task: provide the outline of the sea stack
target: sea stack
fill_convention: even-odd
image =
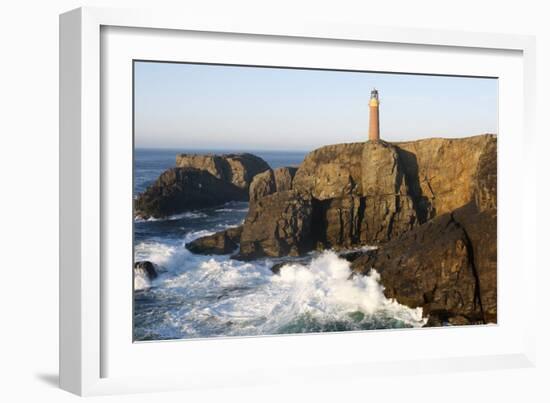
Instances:
[[[379,119],[379,98],[378,91],[374,88],[371,92],[371,97],[369,103],[370,114],[369,131],[369,141],[376,141],[380,140]]]

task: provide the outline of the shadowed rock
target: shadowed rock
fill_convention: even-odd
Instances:
[[[372,267],[380,273],[385,295],[389,298],[394,298],[400,303],[412,307],[423,307],[423,315],[429,315],[440,321],[448,321],[450,317],[463,316],[470,322],[483,322],[483,314],[479,298],[479,292],[473,260],[472,245],[463,227],[454,220],[451,214],[447,213],[381,246],[376,250],[368,252],[353,261],[352,268],[356,273],[367,274]]]
[[[228,254],[233,252],[237,249],[242,231],[242,226],[239,226],[215,233],[215,234],[199,238],[185,245],[187,249],[196,254],[207,254],[205,255],[214,254]]]
[[[134,263],[134,275],[142,275],[149,280],[153,280],[158,277],[159,273],[159,269],[155,264],[149,261],[139,261]]]
[[[243,201],[248,200],[248,193],[250,184],[254,176],[269,169],[269,165],[262,159],[252,154],[245,153],[243,154],[207,155],[191,154],[179,154],[176,158],[176,168],[172,168],[164,172],[146,191],[139,195],[135,203],[135,215],[145,218],[153,217],[160,218],[192,209],[217,206],[230,201]]]
[[[135,200],[135,214],[143,218],[162,218],[188,210],[216,206],[232,201],[247,201],[247,192],[226,181],[217,178],[207,171],[190,168],[171,168],[160,175],[153,185],[152,185]]]
[[[312,249],[311,225],[312,211],[312,198],[308,195],[291,190],[289,191],[279,192],[263,197],[255,203],[251,203],[249,212],[244,224],[240,242],[240,251],[234,258],[246,260],[266,256],[298,256]]]

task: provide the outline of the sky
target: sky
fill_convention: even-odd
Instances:
[[[368,102],[372,88],[377,88],[380,95],[380,137],[388,141],[402,141],[433,137],[455,138],[485,133],[497,133],[498,117],[498,80],[491,78],[476,78],[320,70],[313,70],[152,62],[134,62],[134,125],[135,144],[137,148],[164,148],[230,150],[310,150],[326,144],[365,141],[368,136],[369,111]]]

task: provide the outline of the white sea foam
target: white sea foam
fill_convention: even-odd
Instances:
[[[215,210],[217,212],[247,212],[248,210],[248,208],[220,208]]]
[[[185,247],[185,243],[190,242],[195,239],[204,236],[211,235],[213,232],[205,230],[188,233],[180,242],[172,243],[153,241],[141,242],[135,245],[134,256],[135,254],[135,261],[150,261],[163,269],[158,278],[151,282],[144,273],[134,272],[134,289],[139,290],[151,287],[151,285],[162,283],[171,274],[178,273],[180,269],[188,265],[192,261],[196,261],[195,255],[191,254]]]
[[[207,214],[202,212],[192,211],[182,213],[173,215],[163,218],[157,218],[151,217],[144,219],[138,215],[134,219],[135,222],[145,222],[166,221],[170,221],[177,220],[185,218],[190,219],[195,219],[207,217]]]
[[[151,282],[147,277],[145,273],[141,271],[134,271],[134,290],[141,290],[149,288],[152,284]]]
[[[269,269],[273,262],[267,259],[254,262],[242,262],[230,259],[226,256],[207,257],[194,255],[185,250],[178,256],[170,255],[171,265],[178,266],[177,274],[163,280],[162,289],[167,299],[173,301],[176,295],[183,303],[167,311],[162,317],[162,322],[155,325],[156,332],[162,332],[162,337],[201,337],[209,335],[220,335],[231,336],[303,331],[337,330],[341,327],[346,330],[369,328],[369,324],[382,321],[397,321],[407,326],[419,327],[425,324],[421,308],[411,309],[385,297],[379,281],[380,277],[376,271],[372,271],[366,276],[351,276],[350,263],[330,251],[325,251],[308,264],[291,263],[282,267],[279,275],[273,275]]]
[[[387,314],[409,325],[418,326],[425,325],[425,321],[422,317],[422,308],[412,309],[399,304],[395,300],[386,298],[383,292],[384,288],[379,282],[380,276],[375,270],[371,270],[367,276],[351,276],[350,263],[340,258],[333,251],[326,251],[307,266],[290,264],[283,266],[280,270],[280,276],[274,276],[273,281],[279,283],[290,290],[294,302],[302,313],[318,314],[331,317],[339,316],[344,312],[361,312],[366,315]]]

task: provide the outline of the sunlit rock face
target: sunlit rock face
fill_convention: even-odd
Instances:
[[[429,139],[403,143],[389,143],[382,141],[333,145],[322,147],[308,154],[291,180],[287,180],[284,192],[290,188],[302,197],[312,197],[309,221],[311,248],[346,248],[363,245],[385,243],[438,216],[452,211],[475,199],[488,209],[496,198],[496,190],[487,178],[487,166],[496,162],[496,137],[491,135],[483,135],[462,139]],[[263,173],[254,178],[250,194],[250,213],[244,225],[247,236],[240,256],[245,256],[249,247],[245,242],[256,242],[254,232],[246,229],[262,221],[276,221],[274,214],[283,209],[260,209],[253,207],[265,197],[281,192],[276,183],[276,170]],[[284,249],[270,249],[275,255],[266,252],[266,256],[278,256]],[[280,203],[289,203],[288,198],[279,197]],[[267,235],[262,231],[262,238]]]

